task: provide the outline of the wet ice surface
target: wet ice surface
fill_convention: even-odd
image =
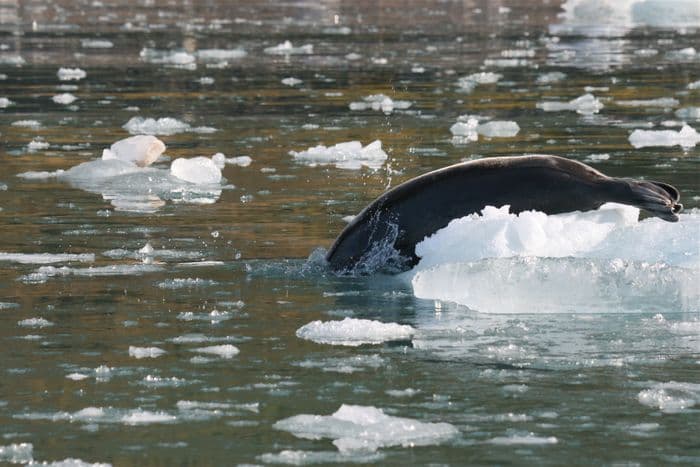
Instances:
[[[1,375],[0,414],[0,463],[60,465],[296,464],[457,465],[472,462],[494,465],[567,465],[575,458],[602,465],[697,465],[699,333],[698,278],[700,188],[698,184],[698,16],[691,1],[603,0],[472,2],[415,2],[405,8],[380,9],[374,2],[199,2],[152,1],[127,9],[103,1],[9,2],[0,13],[0,177]],[[423,245],[425,263],[408,276],[336,277],[323,267],[317,247],[327,248],[349,218],[385,190],[419,174],[464,160],[529,153],[557,154],[588,163],[610,175],[665,181],[679,188],[685,209],[678,224],[637,217],[633,211],[562,216],[489,214],[479,222],[461,222]],[[294,419],[289,431],[275,428]]]

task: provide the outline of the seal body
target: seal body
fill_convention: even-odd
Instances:
[[[339,272],[370,272],[381,268],[392,258],[386,251],[395,250],[398,263],[392,266],[402,270],[416,264],[415,246],[427,236],[446,226],[451,220],[479,212],[487,205],[498,207],[509,205],[512,213],[534,210],[550,214],[593,210],[608,202],[633,205],[667,221],[677,221],[682,205],[678,204],[679,194],[675,188],[667,184],[609,177],[583,163],[556,156],[524,156],[488,158],[457,164],[430,172],[405,182],[386,192],[369,205],[343,230],[327,253],[326,258],[332,269]]]

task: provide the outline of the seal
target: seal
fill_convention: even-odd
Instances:
[[[370,273],[380,269],[387,269],[397,272],[412,267],[420,260],[415,254],[415,246],[427,236],[448,225],[451,220],[482,211],[488,205],[499,207],[509,205],[512,213],[534,210],[550,214],[594,210],[609,202],[636,206],[649,214],[670,222],[676,222],[682,207],[678,190],[673,186],[659,182],[610,177],[585,164],[558,156],[529,155],[525,156],[487,158],[456,164],[427,173],[407,181],[382,194],[353,219],[340,234],[326,254],[326,259],[332,269],[339,273]]]

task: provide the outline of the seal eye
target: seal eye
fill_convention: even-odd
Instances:
[[[677,203],[673,205],[672,210],[673,213],[676,214],[682,211],[683,207],[683,205],[679,203]]]

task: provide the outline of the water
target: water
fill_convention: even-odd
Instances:
[[[301,463],[458,464],[697,464],[700,460],[697,442],[700,350],[697,272],[700,178],[696,145],[633,147],[628,138],[634,129],[681,131],[683,121],[698,130],[700,63],[697,3],[680,0],[655,13],[655,2],[614,2],[603,17],[584,2],[423,2],[420,6],[347,2],[300,3],[152,2],[137,6],[124,2],[6,2],[0,6],[0,197],[0,339],[5,350],[0,369],[0,462],[58,461],[69,458],[117,465]],[[336,277],[308,258],[317,247],[327,248],[350,217],[387,188],[421,173],[465,159],[525,153],[559,154],[589,163],[610,175],[664,180],[680,189],[686,213],[679,224],[656,225],[652,219],[612,234],[605,255],[576,258],[494,259],[437,270],[431,294],[463,293],[462,282],[441,290],[442,278],[484,284],[473,309],[449,301],[416,298],[415,279],[406,276]],[[133,117],[177,119],[174,126],[156,129],[168,156],[137,176],[82,184],[60,177],[20,178],[18,174],[64,170],[100,157],[102,150],[131,135],[124,127]],[[193,187],[168,177],[171,160],[216,154],[251,157],[250,165],[226,164],[220,184]],[[356,140],[366,146],[378,139],[388,158],[372,159],[371,167],[297,158],[289,153]],[[297,330],[312,322],[349,319],[354,338],[384,342],[357,346],[318,344]],[[461,115],[518,124],[516,136],[488,137],[476,130],[459,139],[449,131]],[[544,111],[549,102],[571,103],[571,110]],[[397,330],[354,319],[404,325]],[[522,280],[497,284],[516,271]],[[310,424],[304,414],[324,416]],[[595,309],[580,306],[595,299]]]

